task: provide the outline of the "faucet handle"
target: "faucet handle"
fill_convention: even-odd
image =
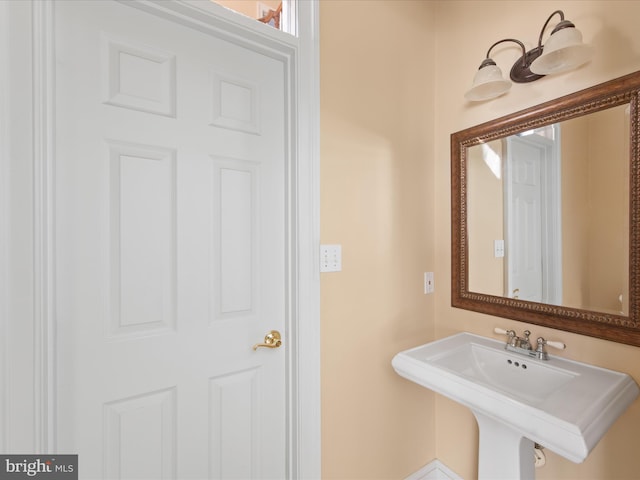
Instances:
[[[548,341],[541,337],[537,337],[537,346],[536,353],[538,358],[545,360],[548,358],[547,352],[545,351],[544,346],[547,345],[561,350],[566,348],[566,345],[564,343],[556,341]]]
[[[514,347],[518,347],[520,342],[520,338],[517,336],[515,331],[513,330],[505,330],[501,328],[496,327],[495,329],[494,327],[494,332],[498,334],[503,334],[508,336],[507,342],[510,346]]]
[[[564,342],[556,341],[549,341],[547,340],[545,344],[549,346],[558,349],[563,350],[566,348],[566,344],[562,343]]]
[[[505,330],[504,328],[494,327],[493,331],[501,335],[505,335],[510,338],[507,338],[507,344],[513,347],[520,347],[520,337],[517,336],[515,330]]]

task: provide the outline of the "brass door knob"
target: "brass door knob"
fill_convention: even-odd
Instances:
[[[258,343],[253,346],[253,350],[256,350],[261,347],[270,348],[277,348],[282,345],[281,336],[279,332],[275,330],[271,330],[264,338],[264,343]]]

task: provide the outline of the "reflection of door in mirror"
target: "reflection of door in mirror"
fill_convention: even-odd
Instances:
[[[595,113],[472,146],[467,150],[467,218],[469,265],[469,291],[517,299],[618,314],[628,314],[629,228],[629,115],[625,113],[627,104]],[[504,255],[495,245],[504,239]]]
[[[551,304],[562,304],[561,222],[560,213],[560,180],[559,127],[555,124],[508,137],[505,143],[506,162],[504,162],[504,206],[506,267],[504,296]]]
[[[452,268],[451,303],[453,307],[640,346],[640,157],[640,71],[584,90],[456,132],[451,134],[451,264]],[[504,180],[507,138],[557,123],[561,134],[560,155],[560,195],[562,298],[561,305],[515,298],[506,283],[506,240]]]

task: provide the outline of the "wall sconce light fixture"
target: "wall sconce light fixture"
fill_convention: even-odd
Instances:
[[[501,70],[490,57],[491,52],[494,47],[505,42],[513,42],[518,44],[522,50],[522,56],[516,61],[511,69],[510,77],[513,82],[520,83],[528,83],[539,79],[546,75],[560,73],[574,69],[590,60],[594,49],[589,45],[582,43],[582,35],[572,22],[565,20],[563,11],[557,9],[548,18],[541,30],[537,47],[527,51],[523,43],[516,39],[508,38],[497,41],[489,49],[474,78],[472,86],[465,94],[466,99],[472,101],[482,101],[497,97],[507,92],[511,87],[511,81],[504,79]],[[544,32],[550,21],[556,13],[560,15],[560,20],[543,46],[542,41]]]

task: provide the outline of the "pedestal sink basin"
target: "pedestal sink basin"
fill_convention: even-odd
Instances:
[[[480,434],[479,478],[531,479],[535,478],[533,448],[535,442],[576,463],[582,462],[614,422],[637,397],[640,391],[637,385],[629,375],[554,356],[541,360],[506,351],[505,343],[468,333],[461,333],[399,353],[393,358],[392,365],[399,375],[445,396],[471,409],[478,421]]]

